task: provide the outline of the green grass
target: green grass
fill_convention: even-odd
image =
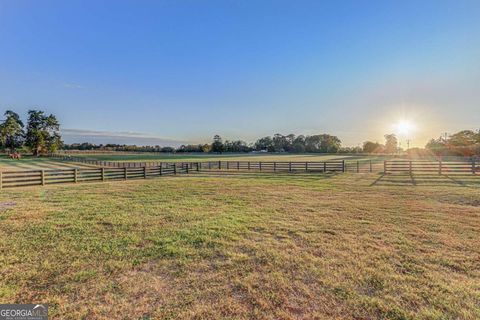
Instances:
[[[0,171],[11,171],[34,170],[60,169],[75,168],[90,167],[90,165],[80,163],[72,162],[62,162],[52,158],[44,157],[23,156],[20,160],[11,159],[4,155],[0,155]]]
[[[248,174],[211,176],[201,175],[110,183],[99,183],[2,190],[0,198],[0,303],[45,302],[50,304],[52,318],[72,319],[113,318],[138,319],[211,319],[215,318],[262,319],[315,318],[327,319],[480,319],[479,291],[480,275],[480,179],[415,177],[415,184],[410,177],[344,174],[334,175],[254,175]]]
[[[113,154],[89,154],[71,155],[73,156],[88,157],[86,158],[107,161],[179,161],[210,161],[221,160],[225,161],[229,160],[236,161],[240,160],[249,161],[316,161],[339,160],[382,160],[386,158],[392,158],[389,156],[364,156],[362,155],[356,156],[337,154],[277,154],[273,153],[259,154],[251,154],[247,153],[241,154],[165,154],[155,153],[133,154],[127,154],[123,153],[117,154],[111,153]]]

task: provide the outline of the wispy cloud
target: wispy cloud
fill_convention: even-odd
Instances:
[[[146,133],[123,131],[118,132],[102,131],[78,129],[62,129],[61,132],[63,138],[66,143],[80,143],[87,142],[99,144],[108,144],[106,143],[123,144],[147,145],[174,146],[180,146],[178,145],[189,143],[188,141],[184,141],[162,137]]]
[[[85,87],[79,84],[73,83],[65,83],[62,85],[66,88],[73,89],[81,89],[85,88]]]

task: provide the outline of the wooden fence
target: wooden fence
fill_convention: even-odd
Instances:
[[[384,161],[384,173],[428,173],[449,174],[473,174],[480,173],[480,166],[475,160],[467,161],[450,161],[446,162],[442,161],[431,161],[409,160],[393,160],[389,161]]]
[[[259,162],[251,161],[209,161],[205,162],[199,162],[200,170],[225,170],[248,171],[282,172],[344,172],[345,166],[344,161],[309,162],[279,162],[257,161]]]
[[[37,170],[19,171],[10,171],[0,172],[0,188],[6,188],[28,186],[43,185],[65,183],[75,183],[93,181],[106,181],[119,180],[144,179],[169,175],[174,175],[184,173],[188,173],[194,170],[198,171],[199,167],[196,162],[190,165],[186,165],[175,163],[164,163],[158,166],[127,168],[96,168]]]
[[[213,161],[191,162],[176,162],[183,166],[188,166],[190,170],[197,166],[201,169],[233,170],[270,171],[284,171],[293,172],[297,171],[318,172],[345,172],[345,160],[339,160],[335,161],[313,162],[288,162],[248,161]],[[126,168],[158,167],[166,162],[122,162],[104,161],[89,159],[82,157],[75,157],[60,155],[52,155],[51,157],[59,159],[63,161],[71,161],[89,164],[96,166],[120,168]]]
[[[239,161],[211,161],[207,162],[158,163],[156,166],[151,164],[144,166],[140,166],[134,163],[129,167],[103,167],[60,169],[15,171],[8,171],[0,172],[0,189],[5,188],[42,185],[65,183],[75,183],[93,181],[107,181],[118,180],[143,179],[184,173],[199,172],[199,171],[210,172],[217,170],[257,171],[276,172],[344,172],[346,164],[342,161],[316,162],[261,162]]]

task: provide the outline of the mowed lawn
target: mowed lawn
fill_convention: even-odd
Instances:
[[[413,184],[410,177],[386,177],[358,174],[320,175],[255,175],[243,174],[210,175],[206,174],[121,182],[68,185],[2,190],[0,196],[0,303],[49,303],[51,318],[56,319],[316,319],[479,319],[480,314],[480,178],[417,178]]]

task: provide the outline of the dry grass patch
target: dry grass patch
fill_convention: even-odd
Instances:
[[[480,194],[477,185],[461,186],[457,184],[421,185],[387,185],[387,181],[375,184],[376,175],[267,175],[245,175],[177,177],[117,183],[101,183],[1,191],[0,202],[17,203],[0,210],[0,302],[49,302],[54,318],[78,319],[109,318],[177,318],[208,319],[214,318],[305,319],[480,319]]]

